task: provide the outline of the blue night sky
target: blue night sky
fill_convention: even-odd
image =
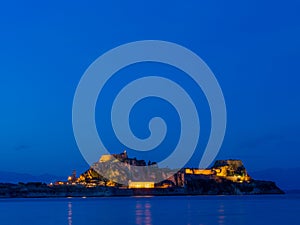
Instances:
[[[300,151],[300,98],[300,66],[300,4],[299,0],[275,1],[247,0],[239,1],[201,1],[197,0],[183,1],[86,1],[13,1],[3,2],[0,8],[0,101],[1,105],[0,134],[0,171],[24,172],[33,174],[48,173],[58,175],[66,175],[76,168],[80,173],[88,167],[77,147],[72,128],[72,104],[75,91],[81,77],[90,64],[103,53],[119,45],[134,41],[151,39],[175,42],[188,48],[200,56],[208,65],[214,73],[223,91],[227,107],[227,129],[224,142],[217,158],[221,159],[232,158],[242,159],[249,171],[254,171],[272,168],[290,168],[299,167]],[[163,109],[162,116],[174,126],[178,125],[173,108],[159,99],[145,99],[144,106],[138,105],[133,110],[133,114],[141,114],[142,110],[150,111],[147,106],[155,105],[153,114],[145,115],[137,125],[132,124],[132,129],[142,137],[147,136],[145,121],[155,115],[160,115],[159,109]],[[120,73],[134,74],[138,73],[145,74],[159,72],[171,75],[179,72],[165,66],[146,63],[123,69]],[[207,140],[207,133],[210,118],[204,97],[199,93],[199,104],[203,106],[201,123],[204,127],[199,152],[189,162],[190,166],[197,166],[201,157],[201,148]],[[101,107],[110,104],[111,88],[107,87],[106,97],[98,103],[96,120],[100,122],[107,109]],[[105,141],[113,153],[122,151],[123,147],[106,131],[104,135]],[[167,140],[173,143],[163,145],[165,149],[171,148],[179,135],[172,128]],[[155,150],[150,158],[160,159],[166,155]],[[115,77],[110,84],[119,87],[123,83]],[[195,91],[191,84],[190,91]]]

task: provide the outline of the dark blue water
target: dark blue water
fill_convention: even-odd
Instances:
[[[144,224],[148,225],[157,224],[178,224],[191,225],[195,224],[199,225],[216,224],[222,225],[247,224],[253,224],[257,225],[261,224],[274,225],[279,224],[283,225],[288,224],[290,225],[295,224],[300,225],[300,195],[266,195],[262,196],[204,196],[158,197],[136,197],[92,198],[40,199],[0,199],[0,225],[103,225]]]

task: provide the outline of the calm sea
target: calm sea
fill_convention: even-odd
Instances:
[[[257,225],[261,224],[272,225],[290,225],[295,224],[300,225],[300,194],[288,194],[286,195],[236,196],[187,196],[165,197],[129,197],[97,198],[76,198],[54,199],[0,199],[0,225],[107,225],[112,224],[117,225],[134,224],[141,225],[164,224],[168,225],[179,224],[186,225],[201,224],[205,225],[210,224],[228,225],[241,224]]]

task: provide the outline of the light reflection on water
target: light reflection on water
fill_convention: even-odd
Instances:
[[[50,199],[0,199],[0,225],[85,225],[97,225],[101,224],[118,225],[151,225],[155,224],[206,225],[230,225],[234,224],[253,225],[268,224],[277,225],[281,224],[299,225],[300,199],[300,195],[284,196],[172,196],[151,197],[147,198],[143,197],[138,198],[134,197],[94,198]]]
[[[215,223],[218,225],[225,225],[225,218],[226,220],[225,211],[225,205],[221,202],[215,202],[214,205],[216,209],[216,213],[212,212],[211,206],[209,207],[205,205],[203,208],[209,208],[208,212],[207,210],[202,211],[196,210],[192,196],[191,201],[185,201],[183,205],[178,204],[178,209],[175,210],[173,214],[173,218],[177,218],[177,222],[183,222],[181,216],[186,219],[183,224],[190,225],[195,224],[195,220],[196,222],[201,225],[207,224],[205,218],[205,214],[214,214],[213,219],[209,222]],[[157,212],[154,208],[158,206],[155,206],[155,201],[147,200],[147,198],[143,200],[137,200],[135,206],[135,225],[153,225],[152,215],[152,210],[155,210],[153,213],[157,213]],[[195,212],[200,212],[200,216],[197,218],[195,218]],[[168,209],[164,209],[166,210],[160,214],[164,214]],[[173,207],[177,204],[175,203]],[[186,216],[184,215],[186,212]],[[163,222],[167,222],[167,220]]]
[[[146,202],[142,203],[138,201],[136,203],[135,217],[136,215],[136,224],[139,225],[152,225],[151,205],[151,203],[150,202]]]
[[[225,211],[223,203],[221,203],[219,204],[218,215],[218,224],[220,225],[224,225],[225,223]]]
[[[72,202],[68,202],[68,225],[72,225]]]

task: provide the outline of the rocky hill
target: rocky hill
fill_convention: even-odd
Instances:
[[[151,178],[156,177],[153,180],[161,179],[163,181],[155,184],[155,188],[180,188],[184,190],[184,193],[193,194],[276,194],[274,193],[281,194],[284,192],[273,182],[269,181],[259,181],[252,178],[249,175],[241,160],[217,160],[212,167],[208,169],[186,168],[178,170],[172,170],[164,168],[159,168],[154,164],[148,162],[149,166],[152,166],[152,174],[142,173],[137,180],[131,167],[126,165],[136,164],[137,160],[128,158],[128,156],[121,153],[112,157],[104,156],[88,170],[79,177],[75,182],[84,185],[90,185],[91,183],[95,186],[127,187],[126,184],[129,180],[144,181],[151,181]],[[148,168],[144,165],[146,163],[139,160],[143,164],[142,169]],[[123,184],[113,181],[115,180],[121,180]]]
[[[283,194],[284,192],[271,181],[262,181],[256,180],[249,176],[248,173],[241,160],[217,160],[213,166],[209,169],[185,168],[174,170],[166,168],[159,168],[156,163],[150,162],[147,163],[143,160],[138,160],[135,158],[129,158],[125,152],[120,154],[108,155],[101,156],[103,157],[77,178],[75,172],[69,177],[67,181],[59,181],[49,184],[38,182],[32,183],[6,184],[0,184],[0,197],[68,197],[77,197],[92,196],[96,197],[107,196],[122,196],[145,195],[237,195],[260,194]]]

